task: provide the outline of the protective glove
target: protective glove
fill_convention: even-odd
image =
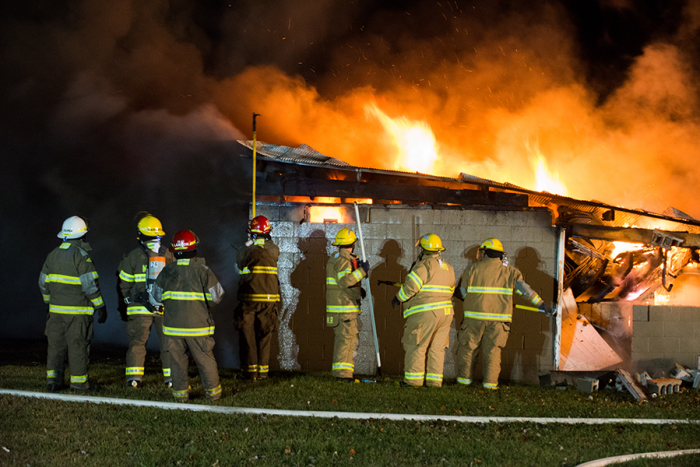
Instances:
[[[98,308],[97,307],[96,311],[98,315],[98,323],[101,324],[105,322],[107,318],[108,314],[107,311],[106,306],[103,306]]]
[[[361,292],[361,299],[365,299],[366,297],[366,292],[364,288],[360,288]]]
[[[391,303],[392,309],[396,310],[398,306],[399,308],[401,303],[399,300],[396,296],[394,296]]]
[[[555,310],[546,303],[544,301],[541,305],[540,303],[539,310],[543,312],[544,312],[547,317],[553,317],[555,314]]]
[[[369,274],[368,273],[370,269],[369,262],[366,260],[361,260],[359,263],[360,267],[365,271],[365,274]]]

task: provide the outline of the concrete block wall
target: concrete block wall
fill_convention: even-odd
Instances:
[[[634,305],[632,314],[633,324],[632,349],[632,362],[634,371],[662,372],[668,375],[676,363],[683,365],[692,369],[698,368],[698,360],[700,356],[700,307],[676,306]]]
[[[422,235],[432,232],[440,236],[446,249],[442,256],[454,268],[457,282],[466,267],[473,262],[479,245],[485,238],[496,237],[503,242],[511,265],[521,270],[525,279],[543,298],[551,303],[556,290],[555,283],[557,233],[551,225],[551,214],[545,209],[533,209],[522,211],[487,211],[400,205],[370,205],[369,223],[362,223],[366,252],[371,265],[370,280],[383,371],[388,374],[402,374],[404,350],[401,345],[404,323],[401,313],[392,309],[390,303],[399,288],[377,284],[377,279],[403,283],[419,250],[415,245]],[[256,207],[256,215],[266,215],[274,224],[272,235],[281,252],[278,268],[283,291],[281,323],[273,351],[272,368],[330,371],[333,347],[333,330],[325,327],[325,264],[338,248],[331,245],[337,231],[345,227],[357,231],[356,224],[313,224],[304,222],[304,204],[284,203],[264,203]],[[501,379],[537,383],[539,374],[552,369],[552,320],[542,314],[516,309],[511,329],[511,336],[503,353]],[[368,301],[364,299],[360,325],[360,342],[355,363],[357,374],[372,374],[377,370]],[[455,358],[458,332],[462,321],[462,303],[455,300],[455,318],[445,361],[444,375],[447,379],[456,377]],[[476,374],[480,378],[480,364]],[[355,252],[360,254],[359,244]]]

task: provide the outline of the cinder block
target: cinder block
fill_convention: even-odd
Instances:
[[[590,393],[598,391],[599,387],[599,380],[592,378],[585,377],[577,379],[577,389],[582,392]]]
[[[664,322],[663,324],[664,336],[673,336],[681,338],[686,337],[694,337],[694,330],[692,326],[688,326],[688,323],[679,321],[673,321],[671,322]]]
[[[503,226],[523,226],[525,222],[525,218],[520,215],[522,213],[511,211],[496,211],[494,218],[494,225]]]
[[[650,314],[649,317],[650,322],[661,322],[680,321],[680,316],[679,307],[669,306],[650,306],[649,309]]]
[[[439,234],[445,243],[452,241],[457,242],[463,239],[465,234],[462,226],[458,225],[449,225],[445,224],[440,226],[441,233],[437,233]]]
[[[385,239],[387,231],[387,224],[372,223],[370,224],[363,224],[362,227],[363,237],[366,239]],[[352,229],[357,234],[359,239],[359,234],[355,225]]]
[[[400,239],[405,240],[410,240],[414,238],[414,230],[418,230],[420,229],[415,229],[414,225],[409,223],[410,224],[401,223],[403,224],[386,224],[386,238]]]
[[[700,322],[700,307],[681,307],[679,310],[679,318],[680,322],[687,324],[691,322]]]
[[[286,221],[293,223],[298,223],[304,219],[304,210],[305,206],[301,204],[284,204],[279,206],[279,222]]]
[[[512,237],[513,241],[526,242],[542,242],[542,228],[538,227],[514,226],[512,229]]]
[[[256,204],[256,211],[255,215],[258,216],[262,215],[268,218],[272,222],[276,222],[280,220],[279,213],[280,208],[278,204],[272,204],[268,205],[262,204]],[[252,205],[249,210],[249,215],[252,219]]]
[[[305,222],[301,224],[294,224],[294,237],[298,238],[303,237],[309,237],[313,235],[315,237],[327,237],[326,233],[325,224],[318,224]],[[337,228],[337,232],[341,228]],[[333,232],[333,236],[336,234]]]
[[[529,350],[533,350],[538,353],[543,350],[543,346],[546,340],[542,335],[538,334],[526,334],[524,337],[524,349]]]
[[[636,353],[649,353],[649,343],[650,337],[643,337],[634,335],[631,342],[631,346],[633,354]]]
[[[380,207],[378,208],[373,207],[370,211],[370,222],[374,224],[400,224],[402,220],[402,214],[400,210],[394,209],[385,209]]]
[[[526,225],[533,226],[551,227],[553,223],[551,214],[547,208],[542,208],[542,211],[533,211],[529,212],[526,221]],[[551,230],[556,231],[556,228]]]
[[[639,322],[635,322],[633,326],[633,332],[634,338],[641,337],[660,337],[664,336],[664,322],[647,322],[641,321]]]
[[[511,332],[510,334],[505,348],[512,349],[516,349],[520,350],[524,349],[525,336],[524,334]]]
[[[649,322],[649,305],[633,305],[633,319],[635,332],[638,325],[637,321],[638,322]]]
[[[462,216],[463,210],[453,209],[455,210],[446,210],[442,211],[440,218],[440,223],[444,225],[458,225],[462,224]]]
[[[433,215],[432,210],[422,209],[407,209],[402,211],[402,218],[401,223],[411,225],[427,225],[429,226],[433,224]]]
[[[510,251],[508,244],[514,239],[512,235],[512,231],[513,227],[506,225],[498,225],[493,228],[491,233],[485,235],[485,237],[495,237],[499,239],[504,245],[505,251]],[[514,240],[519,241],[519,238]]]
[[[273,229],[271,235],[275,240],[280,237],[288,237],[290,238],[294,236],[294,222],[278,222],[273,224]]]
[[[680,339],[676,337],[655,337],[649,339],[649,353],[657,353],[665,356],[671,353],[676,353],[680,351]]]
[[[647,381],[647,388],[650,393],[660,395],[668,395],[681,392],[680,391],[681,380],[669,378],[660,378]]]

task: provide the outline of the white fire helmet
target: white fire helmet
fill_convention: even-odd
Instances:
[[[61,232],[57,236],[58,238],[65,239],[75,239],[83,237],[87,232],[88,230],[86,222],[81,218],[77,216],[73,216],[66,219],[63,223]]]

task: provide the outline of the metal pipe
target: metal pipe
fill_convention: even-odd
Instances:
[[[256,150],[257,146],[256,141],[256,117],[261,115],[253,112],[253,160],[252,183],[252,218],[256,217],[256,179],[257,175],[256,166]]]
[[[374,317],[373,300],[370,287],[369,275],[367,275],[365,279],[365,284],[367,288],[367,293],[370,311],[370,316],[372,324],[373,335],[375,347],[377,363],[377,372],[378,376],[382,376],[381,367],[380,352],[378,342],[375,319]],[[357,202],[354,202],[354,206],[360,242],[363,261],[367,261],[364,244],[361,223],[359,215],[359,210]]]
[[[560,371],[561,344],[561,334],[563,305],[564,283],[564,269],[566,254],[565,255],[566,237],[566,228],[558,227],[559,238],[557,245],[557,268],[556,272],[557,284],[557,302],[555,305],[555,323],[553,331],[553,366],[555,371]]]

